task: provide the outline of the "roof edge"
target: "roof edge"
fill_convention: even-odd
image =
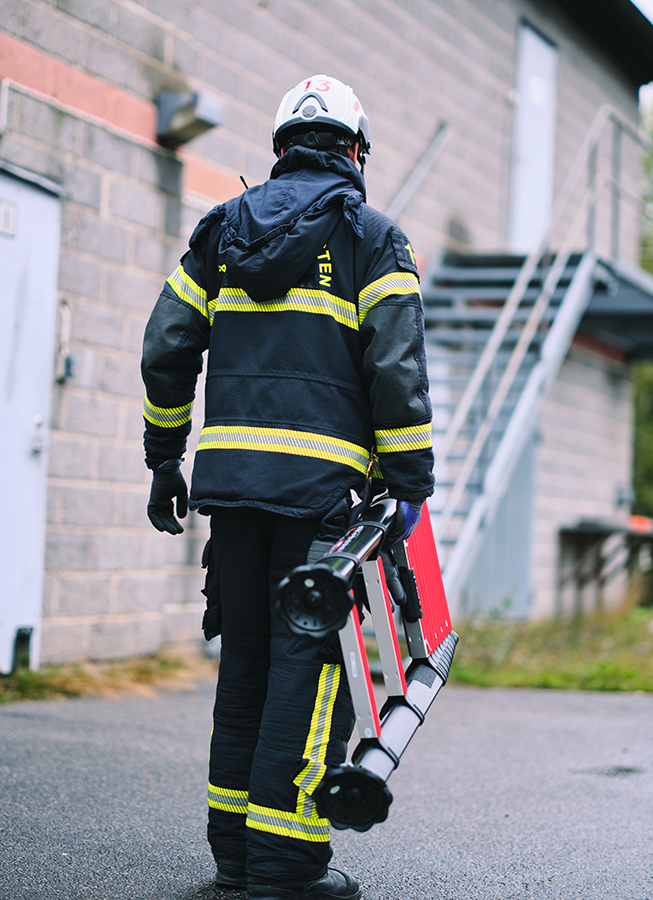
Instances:
[[[629,0],[593,0],[589,3],[585,0],[557,0],[558,6],[574,21],[581,26],[582,30],[606,51],[629,76],[639,85],[653,81],[653,23]]]

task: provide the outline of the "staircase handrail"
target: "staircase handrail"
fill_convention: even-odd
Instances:
[[[563,362],[569,345],[587,305],[597,261],[595,253],[590,250],[582,257],[556,317],[542,345],[541,357],[531,372],[484,479],[483,493],[475,499],[445,568],[443,575],[448,596],[454,599],[466,572],[476,556],[481,529],[492,521],[500,500],[505,493],[511,476],[536,425],[541,405]]]
[[[437,457],[446,458],[453,446],[465,422],[485,377],[508,330],[520,303],[542,256],[546,245],[555,225],[565,209],[573,187],[579,175],[589,148],[599,135],[612,108],[609,104],[604,104],[599,109],[577,152],[560,191],[550,221],[544,229],[534,248],[527,256],[510,291],[479,360],[441,442],[435,449]]]
[[[395,195],[386,208],[385,214],[396,221],[420,185],[435,161],[448,142],[452,132],[451,126],[445,121],[439,121],[434,136],[424,152],[406,178]]]
[[[606,103],[600,107],[583,139],[561,186],[548,224],[544,227],[535,247],[525,259],[458,405],[442,440],[436,448],[436,458],[446,459],[458,438],[479,391],[509,329],[554,231],[565,213],[586,161],[608,120],[613,120],[644,147],[648,143],[612,105]],[[594,203],[598,187],[595,180],[586,191],[566,235],[565,243],[566,252],[557,254],[538,299],[531,310],[528,321],[512,354],[507,367],[490,403],[487,416],[478,431],[443,509],[435,522],[436,537],[443,536],[504,401],[549,303],[550,298],[571,254],[571,244],[579,218],[587,202]]]
[[[494,424],[500,413],[509,391],[548,308],[552,296],[574,250],[574,239],[586,203],[596,192],[596,187],[586,190],[582,201],[579,205],[561,248],[558,252],[526,321],[490,402],[484,419],[477,431],[453,486],[447,496],[446,503],[437,520],[437,536],[443,535],[452,517]]]

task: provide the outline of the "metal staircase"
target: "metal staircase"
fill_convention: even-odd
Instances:
[[[458,409],[508,295],[524,262],[524,257],[504,255],[463,256],[447,254],[423,287],[427,347],[434,426],[434,446],[441,446],[454,413]],[[489,464],[497,449],[528,377],[539,357],[543,334],[551,324],[580,259],[573,257],[554,290],[549,308],[526,351],[488,432],[487,439],[471,468],[470,476],[461,489],[461,495],[453,506],[447,501],[481,424],[486,418],[491,398],[500,382],[521,334],[529,312],[541,290],[546,270],[544,261],[534,273],[518,305],[515,315],[491,360],[464,422],[445,459],[438,462],[438,497],[434,499],[432,511],[438,518],[440,544],[444,551],[455,544],[456,538],[475,498],[481,493]]]
[[[596,252],[597,203],[602,190],[608,190],[612,229],[608,258],[618,256],[619,202],[626,194],[613,163],[620,153],[614,153],[612,172],[604,173],[597,168],[597,148],[607,126],[613,125],[612,146],[617,148],[624,133],[641,144],[640,136],[613,108],[601,107],[576,155],[554,205],[552,220],[528,258],[504,255],[447,255],[423,279],[427,352],[433,409],[437,490],[430,507],[442,559],[447,593],[454,606],[523,452],[536,427],[540,406],[557,374],[604,269]]]
[[[453,594],[465,572],[465,562],[473,553],[473,545],[507,487],[507,483],[536,422],[538,405],[558,370],[593,289],[596,257],[591,254],[541,258],[520,291],[509,319],[502,315],[524,265],[524,258],[504,255],[446,256],[423,284],[427,349],[437,465],[437,492],[430,503],[449,590]]]

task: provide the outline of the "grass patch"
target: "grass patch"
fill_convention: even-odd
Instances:
[[[196,655],[185,658],[162,653],[105,663],[88,663],[48,666],[36,671],[21,669],[9,675],[0,675],[0,704],[16,701],[83,697],[88,696],[153,695],[157,689],[181,690],[192,686],[194,678],[211,678],[216,672],[216,665]]]
[[[450,676],[450,681],[469,685],[526,687],[607,691],[638,691],[653,692],[653,608],[620,609],[579,619],[554,620],[535,623],[513,623],[497,620],[474,624],[463,624],[456,628],[460,638]]]
[[[606,691],[653,692],[653,607],[617,610],[580,619],[549,620],[537,623],[514,623],[498,619],[455,626],[460,639],[450,675],[450,682],[480,686],[503,686]],[[151,695],[158,690],[180,690],[191,688],[196,679],[214,678],[218,664],[195,653],[178,655],[161,653],[115,662],[74,664],[45,667],[35,672],[24,670],[0,677],[0,704],[18,701],[92,696]],[[366,639],[370,662],[379,660],[374,639]]]

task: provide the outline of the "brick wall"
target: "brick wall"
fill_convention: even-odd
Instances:
[[[65,386],[55,388],[51,443],[43,661],[123,655],[155,649],[163,641],[195,635],[202,605],[196,561],[206,528],[198,520],[182,539],[157,534],[144,516],[149,479],[142,462],[141,388],[138,365],[143,327],[163,281],[174,266],[197,219],[208,207],[241,191],[240,174],[251,184],[265,180],[271,165],[271,124],[281,95],[305,75],[325,71],[354,86],[371,120],[374,145],[367,176],[369,202],[383,209],[388,205],[430,142],[440,121],[447,121],[453,130],[448,144],[400,219],[423,262],[448,245],[451,220],[475,250],[504,248],[507,238],[517,29],[523,14],[560,46],[556,182],[560,179],[599,104],[609,98],[635,120],[637,90],[550,3],[525,0],[336,0],[323,4],[294,0],[5,0],[0,25],[0,76],[11,78],[7,130],[0,142],[0,158],[62,183],[64,205],[59,294],[70,305],[76,374]],[[156,146],[154,97],[159,90],[209,89],[225,100],[225,122],[175,155]],[[624,231],[625,256],[633,258],[635,230]]]

